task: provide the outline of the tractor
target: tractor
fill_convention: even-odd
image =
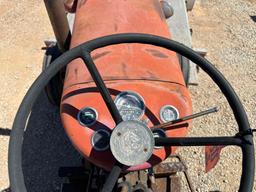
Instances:
[[[27,192],[22,166],[22,149],[24,133],[31,110],[38,96],[44,91],[52,104],[59,107],[61,122],[66,134],[74,147],[83,158],[80,167],[60,167],[59,175],[68,179],[61,186],[59,191],[63,192],[68,191],[82,192],[99,191],[105,192],[118,191],[128,191],[177,192],[181,191],[181,182],[177,172],[184,173],[190,191],[195,191],[184,162],[180,156],[175,153],[176,149],[183,146],[206,146],[206,167],[209,171],[216,165],[223,147],[232,145],[242,148],[242,172],[239,191],[244,192],[252,191],[254,179],[254,156],[253,131],[250,127],[246,113],[238,97],[223,75],[200,53],[192,49],[190,44],[191,32],[188,26],[187,12],[193,8],[194,0],[81,0],[44,0],[56,39],[46,41],[46,51],[42,72],[27,92],[19,108],[14,121],[11,134],[9,148],[9,175],[12,192]],[[216,107],[193,114],[191,97],[188,87],[192,82],[194,71],[197,67],[206,72],[224,94],[234,114],[238,127],[238,133],[233,136],[203,137],[187,137],[193,119],[219,111]],[[182,42],[177,36],[188,39]]]

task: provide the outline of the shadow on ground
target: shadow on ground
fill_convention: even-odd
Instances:
[[[0,135],[5,136],[10,136],[11,132],[11,130],[7,128],[0,128]]]
[[[253,20],[252,21],[256,22],[256,15],[252,15],[249,17]]]
[[[64,131],[61,125],[59,113],[59,109],[48,102],[46,96],[42,93],[40,97],[34,106],[29,119],[24,137],[23,152],[23,169],[26,186],[28,192],[56,192],[60,190],[60,184],[62,180],[58,176],[58,171],[59,167],[66,166],[77,166],[81,165],[81,161],[82,157],[76,151],[71,144]]]

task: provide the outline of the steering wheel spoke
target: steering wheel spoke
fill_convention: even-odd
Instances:
[[[102,77],[101,76],[89,52],[83,51],[82,50],[81,57],[84,62],[94,81],[96,85],[99,90],[102,97],[110,113],[116,124],[116,125],[122,122],[123,121],[121,116],[105,84]]]
[[[155,145],[158,146],[217,146],[221,145],[226,146],[232,145],[241,146],[244,144],[252,144],[251,142],[239,137],[174,137],[172,138],[155,138]]]
[[[109,192],[113,191],[113,189],[117,182],[122,170],[123,165],[118,162],[116,162],[114,166],[108,176],[101,192]]]

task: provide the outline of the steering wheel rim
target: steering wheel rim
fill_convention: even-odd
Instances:
[[[169,39],[149,34],[127,33],[129,34],[119,34],[102,37],[84,43],[68,51],[55,60],[49,68],[42,72],[30,88],[23,100],[16,115],[13,125],[9,145],[9,155],[8,159],[9,163],[9,177],[12,191],[17,192],[27,192],[22,169],[22,147],[24,131],[28,117],[32,107],[40,93],[55,74],[73,60],[77,58],[82,58],[86,65],[102,95],[103,98],[116,124],[122,122],[122,119],[94,63],[90,55],[93,50],[107,46],[126,43],[135,43],[148,44],[165,48],[171,51],[174,51],[187,58],[196,64],[210,76],[213,81],[217,84],[226,98],[233,112],[239,128],[239,133],[249,133],[247,134],[240,134],[240,136],[232,137],[223,137],[226,143],[230,145],[237,145],[241,147],[243,156],[242,161],[242,175],[240,181],[239,192],[252,191],[254,179],[254,168],[255,164],[254,153],[253,137],[250,131],[251,130],[246,113],[238,97],[232,87],[221,73],[207,60],[191,49],[179,43]],[[111,172],[106,184],[103,188],[103,191],[110,191],[115,178],[118,177],[121,170],[121,165],[117,163],[117,166],[113,167],[114,173]],[[186,138],[180,138],[179,142],[177,142],[177,146],[185,146],[181,142],[186,140]],[[231,138],[236,141],[228,143],[227,141]],[[222,145],[221,140],[215,145]],[[192,146],[192,143],[188,142],[187,146]],[[208,143],[205,142],[199,143],[200,145]],[[194,143],[200,140],[199,139],[194,141]],[[165,143],[169,144],[166,139]],[[172,141],[170,137],[168,141]],[[214,142],[210,144],[214,146]]]

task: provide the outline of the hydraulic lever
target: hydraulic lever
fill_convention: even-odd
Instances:
[[[166,123],[161,123],[163,124],[156,125],[152,127],[151,128],[152,132],[155,129],[164,129],[172,125],[183,122],[184,121],[185,121],[196,118],[206,115],[209,115],[207,114],[218,112],[219,109],[216,107],[212,107],[214,108],[211,108],[207,110],[203,111],[190,115],[180,118],[170,121]]]

